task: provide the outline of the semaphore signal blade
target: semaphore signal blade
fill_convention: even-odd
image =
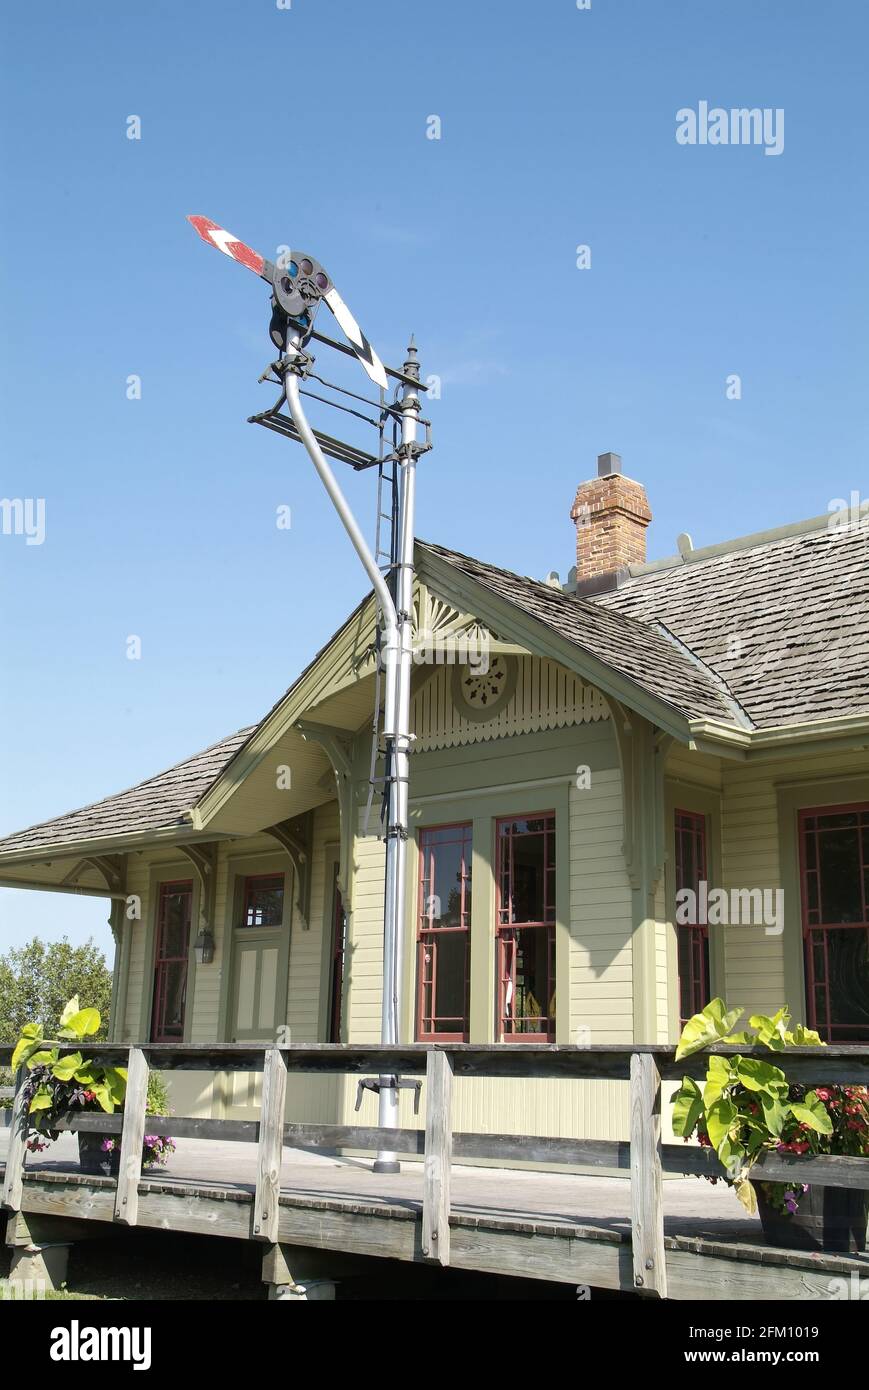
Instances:
[[[270,283],[273,279],[274,269],[273,265],[252,248],[241,241],[231,233],[206,217],[197,215],[188,215],[187,219],[205,242],[246,267]]]
[[[323,296],[324,299],[351,345],[364,370],[373,382],[384,389],[389,385],[384,366],[370,343],[362,332],[355,318],[333,285]]]

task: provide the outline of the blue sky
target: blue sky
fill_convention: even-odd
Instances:
[[[268,255],[288,243],[320,256],[385,361],[400,363],[410,330],[418,336],[424,371],[442,376],[442,398],[429,406],[437,448],[420,466],[419,534],[531,574],[566,573],[574,557],[569,503],[601,451],[614,449],[647,488],[653,512],[649,557],[672,553],[680,530],[701,544],[815,514],[866,482],[867,372],[865,9],[849,0],[732,0],[727,4],[597,0],[584,12],[571,0],[409,6],[396,0],[251,0],[75,6],[51,1],[3,9],[2,306],[2,496],[46,499],[45,543],[0,534],[2,624],[0,834],[124,788],[261,716],[361,595],[365,583],[302,451],[245,422],[272,398],[255,380],[270,358],[266,286],[198,241],[184,215],[205,213]],[[102,902],[0,891],[0,948],[41,934],[110,942]],[[784,109],[785,150],[772,158],[757,146],[680,146],[675,139],[677,110],[709,104]],[[370,480],[346,480],[359,515],[374,518]],[[275,507],[292,507],[292,530],[276,529]],[[126,659],[128,635],[142,637],[142,660]],[[724,382],[737,373],[743,398],[728,401]],[[576,269],[577,245],[591,247],[591,269]],[[141,376],[141,400],[126,399],[129,375]],[[128,116],[141,117],[141,140],[127,139]],[[441,118],[441,140],[425,137],[429,116]]]

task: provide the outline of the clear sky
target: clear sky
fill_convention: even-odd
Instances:
[[[418,336],[424,371],[442,377],[442,398],[430,404],[437,448],[420,464],[419,534],[530,574],[566,573],[575,555],[569,504],[601,451],[613,450],[646,486],[654,515],[649,558],[671,553],[682,529],[699,545],[824,512],[830,499],[867,487],[867,7],[852,0],[659,0],[539,0],[409,5],[398,0],[184,0],[76,5],[48,0],[2,9],[2,68],[2,497],[45,499],[45,542],[0,534],[2,585],[0,834],[60,813],[135,783],[262,715],[361,596],[365,582],[302,450],[245,422],[273,398],[256,380],[270,358],[266,286],[201,243],[183,218],[204,213],[272,257],[279,245],[303,246],[322,259],[385,361],[400,363],[410,330]],[[110,941],[103,902],[0,891],[0,949],[39,933]],[[784,148],[678,143],[676,112],[700,104],[784,111]],[[374,518],[371,479],[346,480],[359,515]],[[275,508],[292,507],[292,529],[277,530]],[[128,636],[141,637],[141,660],[126,659]],[[129,376],[141,377],[141,400],[126,399]],[[591,268],[577,269],[577,246],[590,247]],[[728,399],[726,380],[739,375],[742,399]]]

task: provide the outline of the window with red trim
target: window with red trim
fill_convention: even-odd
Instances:
[[[184,1037],[188,959],[192,914],[193,885],[191,881],[174,881],[159,884],[155,948],[154,987],[150,1041],[164,1043],[182,1042]]]
[[[332,937],[329,1005],[328,1042],[333,1043],[341,1043],[344,971],[346,948],[347,922],[341,893],[338,886],[336,865],[333,888],[332,909]]]
[[[802,810],[799,815],[802,916],[808,1024],[828,1043],[869,1043],[869,803]]]
[[[677,943],[680,1022],[683,1027],[689,1018],[704,1008],[711,999],[708,926],[699,924],[676,923]],[[706,817],[701,814],[677,809],[675,813],[675,874],[676,890],[689,889],[694,893],[694,903],[698,902],[700,882],[707,882],[707,834]]]
[[[283,921],[284,901],[284,875],[251,875],[244,879],[243,902],[241,927],[280,927]]]
[[[466,1041],[468,1037],[469,943],[471,886],[472,827],[469,823],[421,829],[419,835],[418,962],[417,1036],[419,1040]]]
[[[533,816],[504,818],[497,821],[497,1008],[498,1038],[503,1041],[548,1041],[555,1037],[555,916],[556,820],[554,812]]]

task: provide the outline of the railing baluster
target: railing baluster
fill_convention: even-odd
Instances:
[[[266,1049],[264,1058],[260,1126],[257,1161],[257,1175],[253,1217],[253,1236],[274,1243],[278,1242],[280,1179],[283,1149],[283,1131],[287,1082],[287,1059],[277,1047]]]
[[[426,1078],[426,1118],[422,1231],[422,1250],[424,1255],[436,1260],[442,1265],[448,1265],[450,1258],[450,1193],[452,1150],[452,1119],[451,1112],[453,1065],[449,1053],[441,1051],[430,1051],[427,1055]]]
[[[26,1154],[26,1134],[24,1108],[23,1086],[27,1075],[27,1069],[23,1066],[18,1069],[15,1081],[15,1090],[11,1118],[11,1125],[6,1160],[6,1168],[3,1193],[3,1205],[13,1211],[20,1211],[22,1202],[23,1176]]]
[[[664,1242],[661,1130],[661,1080],[654,1054],[632,1052],[630,1070],[631,1212],[634,1286],[639,1291],[665,1298],[668,1294]]]
[[[136,1046],[129,1048],[127,1087],[124,1106],[119,1169],[115,1205],[115,1220],[130,1226],[136,1226],[138,1218],[138,1187],[141,1175],[149,1067],[144,1052]]]

